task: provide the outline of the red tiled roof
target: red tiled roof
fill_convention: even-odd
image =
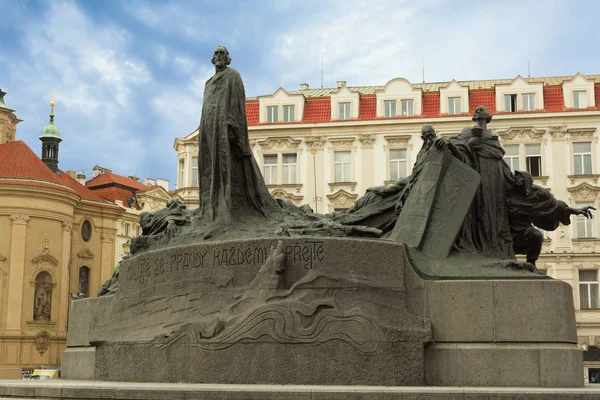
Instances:
[[[308,123],[329,122],[331,119],[331,101],[330,97],[323,97],[319,98],[307,98],[305,101],[303,120],[304,123]]]
[[[423,117],[435,117],[440,115],[440,92],[424,92],[422,99],[422,106],[423,108],[422,113]]]
[[[121,208],[113,204],[107,203],[107,201],[74,179],[66,173],[59,170],[61,174],[58,176],[61,182],[70,187],[74,189],[77,194],[84,200],[92,202],[99,203],[98,206],[105,207],[119,209]]]
[[[162,188],[162,186],[158,185],[153,185],[151,186],[147,186],[143,189],[138,190],[137,192],[139,193],[156,189],[157,188]]]
[[[360,113],[359,120],[371,120],[376,118],[376,95],[364,95],[360,97]]]
[[[258,125],[259,121],[259,101],[252,101],[248,100],[250,101],[246,101],[246,112],[247,124],[250,126],[254,125]]]
[[[544,106],[545,111],[563,111],[563,90],[561,85],[557,85],[555,86],[546,86],[543,88]]]
[[[478,106],[482,105],[488,108],[493,113],[496,108],[495,103],[495,91],[492,89],[483,89],[481,90],[471,90],[469,93],[469,112],[472,114]]]
[[[147,188],[147,186],[133,179],[109,172],[105,172],[94,178],[86,182],[86,187],[91,188],[103,185],[114,184],[118,184],[137,190],[143,189]]]
[[[594,89],[595,95],[595,101],[596,107],[599,111],[600,109],[600,83],[595,83]]]

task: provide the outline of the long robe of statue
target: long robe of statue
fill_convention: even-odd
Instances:
[[[216,64],[218,72],[206,82],[199,135],[198,165],[201,217],[211,221],[219,219],[230,220],[236,215],[245,215],[254,212],[266,215],[268,211],[278,208],[269,193],[254,157],[249,143],[245,104],[245,92],[241,77],[237,70],[225,66],[221,68]],[[230,62],[229,54],[225,48],[218,48],[213,59],[213,64],[219,52],[223,52]]]

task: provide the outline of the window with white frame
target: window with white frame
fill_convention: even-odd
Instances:
[[[529,93],[527,94],[523,94],[522,99],[523,97],[523,110],[526,111],[535,111],[536,107],[535,100],[535,93]]]
[[[192,167],[191,171],[192,175],[192,187],[197,187],[199,186],[198,177],[198,157],[192,157]]]
[[[351,151],[335,151],[334,154],[334,164],[335,178],[335,182],[351,182]]]
[[[267,106],[267,123],[275,123],[279,122],[278,115],[279,106]]]
[[[296,178],[297,162],[297,154],[283,154],[282,158],[283,164],[282,168],[283,176],[283,184],[296,184],[297,182]]]
[[[264,169],[263,173],[265,182],[268,185],[277,184],[277,171],[278,155],[264,155],[263,158]]]
[[[384,116],[387,118],[391,118],[396,117],[396,101],[394,100],[388,100],[384,101]]]
[[[504,111],[507,112],[516,112],[517,110],[517,95],[515,94],[508,94],[504,95]]]
[[[573,100],[574,108],[577,109],[582,109],[587,108],[587,92],[585,91],[573,91]]]
[[[448,113],[452,115],[460,114],[461,112],[461,106],[460,102],[461,98],[459,97],[452,97],[448,98]]]
[[[413,106],[413,100],[401,100],[402,116],[412,116],[414,115]]]
[[[407,149],[389,149],[390,165],[390,169],[389,167],[390,175],[390,180],[397,180],[403,178],[407,176]]]
[[[581,143],[573,143],[574,174],[577,175],[592,174],[592,159],[591,142],[583,142]]]
[[[594,309],[599,308],[599,291],[598,270],[579,270],[579,284],[580,306],[581,309]]]
[[[595,228],[594,224],[595,220],[592,218],[587,218],[581,215],[576,216],[577,224],[577,238],[596,238],[595,232]],[[588,206],[594,206],[594,203],[582,202],[576,202],[576,208],[580,208]]]
[[[526,144],[525,147],[526,167],[528,172],[533,176],[542,176],[541,150],[541,144]]]
[[[338,119],[342,120],[349,119],[350,119],[350,102],[341,102],[339,103],[338,104]]]
[[[180,189],[187,186],[186,185],[184,181],[184,170],[185,172],[184,165],[184,161],[185,160],[181,159],[179,161],[179,189]]]
[[[519,145],[509,145],[504,147],[505,152],[504,159],[506,163],[507,163],[511,170],[513,172],[520,169],[519,156]]]
[[[286,122],[294,122],[295,118],[294,120],[295,106],[293,105],[284,105],[283,108],[283,121]]]
[[[124,226],[124,236],[130,236],[130,225],[129,223],[125,223]]]

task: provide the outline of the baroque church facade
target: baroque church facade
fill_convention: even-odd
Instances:
[[[506,153],[505,160],[513,170],[527,170],[534,176],[535,184],[550,189],[555,196],[573,207],[593,206],[600,209],[600,75],[577,74],[568,76],[490,80],[423,83],[414,84],[403,78],[393,79],[381,86],[348,86],[345,81],[338,81],[336,87],[311,89],[308,84],[301,84],[299,90],[277,89],[274,93],[246,99],[246,108],[250,142],[272,197],[288,199],[298,205],[309,204],[316,212],[325,213],[348,208],[370,187],[386,185],[410,174],[421,144],[420,133],[423,125],[431,123],[440,137],[456,136],[464,127],[473,125],[471,118],[476,107],[484,104],[494,116],[488,127],[499,136]],[[584,352],[586,382],[600,379],[600,223],[596,212],[591,220],[573,216],[570,226],[560,226],[555,232],[544,232],[544,246],[537,266],[553,277],[568,282],[573,288],[579,343]],[[177,193],[191,209],[198,207],[198,183],[197,170],[198,130],[174,141],[177,154]]]

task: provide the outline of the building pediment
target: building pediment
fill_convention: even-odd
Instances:
[[[600,193],[600,187],[592,185],[586,182],[584,182],[576,186],[567,189],[571,197],[576,201],[588,201],[592,202],[596,200]]]
[[[138,201],[142,199],[148,199],[150,198],[159,200],[163,200],[167,201],[173,197],[162,187],[158,186],[149,190],[145,190],[141,192],[136,192],[136,196],[138,199]]]
[[[297,202],[303,199],[303,195],[291,193],[281,188],[277,188],[271,192],[271,196],[275,199],[286,199],[290,200],[294,202]]]
[[[525,139],[529,138],[535,140],[540,140],[543,135],[546,131],[544,130],[537,129],[532,126],[526,126],[524,127],[512,127],[508,129],[504,130],[497,131],[497,135],[501,137],[505,141],[509,141],[515,139]]]
[[[271,137],[261,141],[258,141],[259,146],[264,150],[278,149],[285,150],[297,150],[302,142],[301,140],[292,139],[291,137],[287,136],[286,137],[272,138]]]
[[[95,255],[87,248],[85,248],[79,252],[78,255],[79,258],[87,259],[91,259],[95,257]]]
[[[382,90],[378,91],[378,93],[382,92],[388,94],[407,94],[415,92],[421,92],[421,89],[415,89],[411,83],[411,82],[404,78],[399,77],[391,80],[387,82]]]
[[[343,189],[340,189],[334,193],[326,195],[329,200],[331,204],[334,208],[348,208],[352,206],[357,198],[358,198],[358,194],[354,194],[347,191]]]
[[[596,127],[589,127],[587,128],[571,128],[567,129],[566,133],[568,134],[571,139],[591,139],[596,131]]]
[[[32,259],[32,263],[35,264],[49,264],[53,266],[57,266],[58,265],[58,261],[55,257],[51,255],[48,249],[44,249],[44,250],[41,254],[36,257]]]

